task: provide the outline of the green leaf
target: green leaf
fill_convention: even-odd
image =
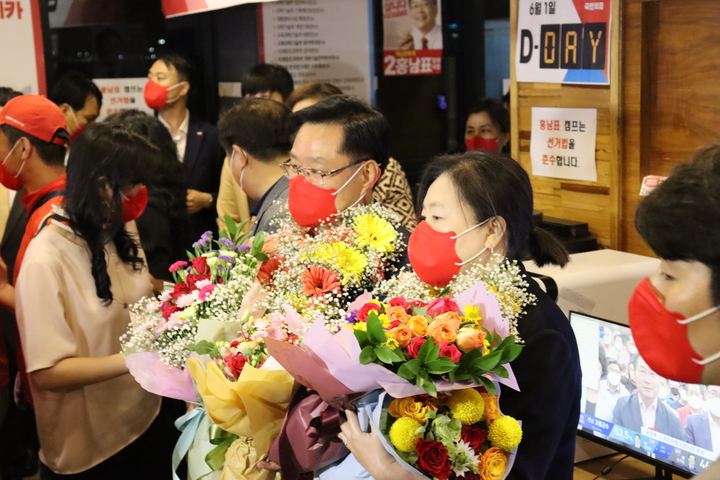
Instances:
[[[499,345],[497,345],[496,349],[500,350],[508,347],[512,345],[515,345],[515,338],[513,335],[509,335],[509,336],[502,340]]]
[[[500,365],[499,365],[491,371],[496,374],[502,378],[509,378],[509,374],[507,370],[504,366]]]
[[[369,345],[362,349],[360,356],[360,360],[361,364],[369,364],[373,362],[378,358],[373,347]]]
[[[429,373],[436,375],[441,375],[447,373],[456,369],[457,365],[445,357],[441,357],[436,360],[431,361],[426,363],[425,366]]]
[[[494,383],[489,379],[483,376],[479,376],[474,378],[475,382],[484,386],[488,393],[488,394],[492,395],[496,393],[496,388]]]
[[[368,336],[366,332],[361,330],[354,330],[354,334],[360,346],[363,347],[368,343]]]
[[[416,386],[424,387],[423,386],[423,384],[429,379],[427,373],[424,369],[420,369],[415,379],[416,379]]]
[[[378,359],[382,362],[386,364],[392,364],[394,357],[392,349],[387,345],[382,345],[375,347],[374,351]]]
[[[474,361],[471,365],[471,369],[474,371],[482,370],[483,371],[489,371],[496,367],[501,359],[502,353],[497,351],[481,357]]]
[[[427,312],[428,307],[426,306],[424,307],[413,307],[413,315],[416,316],[425,316]]]
[[[519,356],[523,349],[523,345],[515,344],[509,346],[502,351],[502,357],[499,363],[503,364],[511,362]]]
[[[427,393],[433,397],[437,397],[437,388],[434,382],[430,379],[425,379],[422,386]]]
[[[374,345],[381,345],[387,341],[387,337],[383,328],[382,324],[377,315],[375,311],[371,311],[367,318],[367,332],[370,343]]]
[[[422,366],[418,359],[413,359],[403,364],[403,368],[404,367],[412,374],[413,378],[418,374],[421,369]]]
[[[397,374],[401,377],[409,381],[414,381],[417,374],[417,372],[413,372],[407,365],[409,364],[405,363],[407,364],[402,364],[398,370]]]

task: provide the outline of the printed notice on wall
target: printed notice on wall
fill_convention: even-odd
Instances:
[[[383,16],[384,45],[383,58],[383,71],[386,76],[441,74],[443,43],[440,4],[440,0],[382,0]]]
[[[530,151],[532,164],[532,175],[586,181],[597,181],[597,175],[595,159],[597,119],[597,109],[563,108],[537,108],[532,108],[532,123]]]
[[[330,83],[338,87],[346,94],[356,96],[368,102],[372,101],[371,84],[373,78],[371,46],[370,3],[362,0],[285,0],[277,2],[265,3],[260,6],[262,55],[263,61],[282,65],[292,74],[296,87],[304,83],[315,82]]]
[[[530,82],[590,84],[609,85],[611,0],[553,0],[547,1],[519,0],[516,52],[516,62],[517,82]]]
[[[2,0],[0,4],[0,66],[0,86],[8,87],[26,94],[34,94],[45,93],[45,72],[40,14],[37,0]]]
[[[140,77],[138,78],[98,79],[93,79],[93,82],[97,85],[101,92],[103,97],[102,107],[97,120],[101,121],[111,114],[124,110],[136,109],[147,113],[153,116],[153,110],[148,107],[144,100],[143,91],[148,78]]]

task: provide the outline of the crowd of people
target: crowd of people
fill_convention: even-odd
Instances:
[[[47,98],[0,88],[0,217],[5,215],[0,274],[0,304],[4,306],[0,354],[0,459],[0,476],[6,480],[26,475],[39,449],[40,479],[169,479],[173,446],[179,434],[171,423],[185,408],[143,390],[129,373],[118,343],[129,322],[129,307],[173,279],[167,270],[206,232],[217,233],[220,218],[243,222],[252,235],[274,232],[277,216],[289,214],[299,226],[311,229],[356,205],[378,203],[396,212],[408,248],[403,260],[426,284],[444,288],[459,274],[498,258],[564,266],[570,259],[559,241],[533,223],[533,193],[528,173],[505,153],[509,139],[509,115],[500,100],[482,99],[470,110],[465,133],[466,151],[434,158],[426,164],[415,203],[401,164],[389,155],[392,136],[388,120],[378,111],[329,84],[308,84],[295,88],[289,72],[278,65],[258,64],[242,78],[243,99],[222,114],[216,127],[188,112],[188,95],[193,86],[191,64],[179,54],[160,54],[150,68],[144,98],[156,116],[126,110],[96,123],[103,99],[95,84],[73,72],[59,80]],[[701,442],[700,415],[716,420],[717,387],[695,385],[719,380],[717,328],[719,246],[720,197],[715,180],[720,173],[720,149],[712,146],[684,165],[642,202],[637,214],[638,231],[663,261],[658,274],[640,286],[630,306],[635,340],[608,330],[602,335],[597,410],[609,408],[620,424],[637,420],[623,418],[623,403],[653,403],[654,429]],[[534,302],[524,307],[516,326],[524,351],[511,365],[520,390],[501,386],[501,410],[522,421],[523,437],[508,479],[572,479],[575,439],[581,404],[581,372],[577,344],[565,315],[519,264],[519,274]],[[338,437],[374,479],[417,478],[385,451],[376,432],[363,430],[354,411],[346,410]],[[652,326],[666,320],[675,333],[672,344]],[[416,11],[433,10],[432,2],[418,2]],[[277,463],[262,461],[261,468],[278,469]]]

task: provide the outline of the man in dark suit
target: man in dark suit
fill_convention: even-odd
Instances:
[[[215,212],[215,207],[225,153],[220,144],[217,130],[215,126],[192,115],[187,109],[188,95],[190,91],[191,65],[185,58],[176,53],[168,52],[158,56],[148,73],[148,82],[145,88],[145,100],[148,106],[158,111],[158,118],[169,130],[178,148],[178,158],[183,164],[188,183],[187,204],[190,225],[188,229],[189,243],[196,241],[205,231],[211,231],[217,237],[217,226]]]
[[[636,432],[642,432],[642,427],[655,430],[661,433],[685,441],[685,435],[678,415],[664,403],[658,399],[658,393],[660,389],[660,377],[650,369],[646,362],[638,354],[633,360],[635,375],[635,380],[638,390],[629,396],[618,398],[613,414],[613,423]]]
[[[720,386],[707,385],[708,405],[708,411],[687,416],[685,430],[687,441],[692,444],[699,447],[715,453],[720,453],[720,442],[713,442],[713,433],[715,433],[716,439],[720,430],[720,407],[720,401],[716,400],[720,397]]]

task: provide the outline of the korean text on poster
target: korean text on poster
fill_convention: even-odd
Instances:
[[[528,82],[588,84],[609,85],[611,0],[553,0],[547,1],[519,0],[516,52],[516,62],[517,82]]]
[[[0,0],[0,66],[0,86],[8,87],[26,94],[30,93],[34,94],[45,93],[45,70],[43,53],[42,32],[40,19],[39,4],[38,0]]]
[[[103,96],[102,108],[98,117],[98,121],[102,121],[108,116],[123,110],[137,109],[152,115],[154,111],[148,107],[144,101],[143,92],[147,80],[146,76],[137,78],[97,79],[92,80],[100,90]]]
[[[371,36],[369,4],[365,1],[351,0],[284,0],[260,5],[261,25],[261,55],[264,62],[281,64],[291,73],[296,87],[308,82],[330,83],[338,87],[346,94],[356,96],[368,102],[372,101],[372,90],[371,79],[375,77],[372,69]]]
[[[597,174],[595,160],[597,117],[597,109],[559,108],[541,108],[537,107],[532,109],[532,125],[530,149],[533,175],[557,178],[590,181],[597,181]]]
[[[382,0],[384,36],[383,67],[384,75],[392,76],[440,74],[442,70],[442,55],[443,47],[440,0]]]

